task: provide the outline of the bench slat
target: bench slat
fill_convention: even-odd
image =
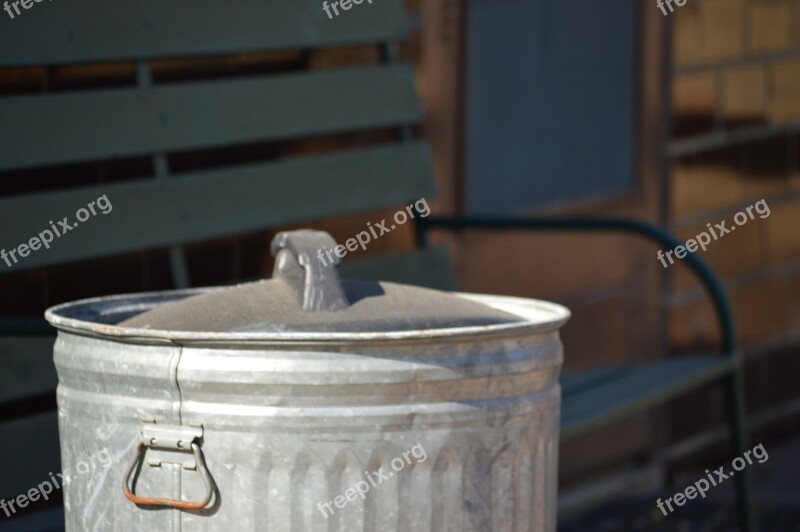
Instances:
[[[456,290],[456,284],[449,255],[445,248],[427,248],[416,251],[367,259],[351,262],[345,261],[340,268],[340,275],[344,278],[356,280],[381,281],[386,281],[409,284],[442,290]]]
[[[166,2],[151,0],[112,3],[99,0],[84,0],[79,4],[64,2],[35,2],[29,11],[24,10],[12,20],[6,20],[0,33],[0,66],[14,66],[108,61],[293,48],[300,49],[401,39],[408,33],[402,0],[367,0],[330,20],[323,10],[321,0],[264,1],[248,0],[227,0],[223,2],[208,0],[173,0]],[[219,31],[229,27],[232,31]]]
[[[16,517],[12,520],[0,520],[0,532],[18,532],[21,530],[34,530],[37,532],[63,532],[65,529],[65,517],[63,505],[59,505],[27,513],[24,516]],[[57,495],[60,499],[61,494]]]
[[[583,388],[579,386],[575,393],[563,393],[561,436],[562,442],[660,404],[730,373],[734,367],[729,359],[721,356],[691,356],[666,359],[651,363],[631,366],[614,374],[611,379],[600,379],[594,387]]]
[[[612,365],[610,366],[594,368],[577,372],[563,372],[560,381],[562,392],[564,396],[578,392],[588,388],[590,389],[615,378],[629,370],[629,365]]]
[[[285,160],[197,173],[166,180],[151,179],[36,194],[0,198],[0,213],[14,224],[0,224],[0,246],[8,250],[28,241],[49,227],[48,220],[60,220],[66,215],[74,223],[76,210],[105,194],[113,208],[107,215],[100,213],[54,240],[49,249],[40,248],[11,266],[19,270],[188,242],[356,212],[384,208],[435,195],[429,147],[423,142],[409,142]]]
[[[413,72],[409,65],[392,65],[211,82],[176,84],[152,87],[0,98],[0,169],[8,169],[219,146],[258,141],[267,141],[415,123],[422,119],[422,109],[414,88]]]
[[[28,398],[55,391],[57,381],[57,377],[53,361],[53,352],[54,336],[36,337],[24,337],[0,336],[0,357],[2,357],[4,367],[0,375],[0,404],[23,400]]]

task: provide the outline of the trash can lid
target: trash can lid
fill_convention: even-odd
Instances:
[[[217,289],[161,305],[116,324],[130,328],[173,331],[234,333],[283,332],[351,333],[425,330],[516,323],[524,321],[521,317],[457,295],[437,290],[386,282],[340,281],[336,268],[341,259],[332,252],[336,262],[319,259],[327,250],[336,248],[336,241],[326,232],[307,230],[278,233],[272,243],[272,252],[276,258],[272,279]]]

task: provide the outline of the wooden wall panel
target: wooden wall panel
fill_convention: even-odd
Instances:
[[[612,236],[586,236],[553,232],[529,234],[466,231],[455,234],[437,231],[435,239],[448,243],[454,254],[460,287],[465,290],[495,292],[546,298],[567,303],[579,314],[564,330],[566,367],[572,369],[621,361],[646,360],[662,356],[664,332],[659,308],[661,271],[655,258],[655,248],[632,237]],[[637,11],[640,38],[638,83],[641,96],[638,110],[637,135],[640,140],[636,163],[636,184],[632,193],[612,200],[581,202],[554,207],[547,212],[554,215],[589,214],[632,216],[653,220],[661,218],[662,192],[662,133],[664,102],[663,62],[666,25],[660,12],[644,9]],[[464,145],[462,137],[455,149],[450,136],[461,136],[463,116],[449,111],[453,102],[462,97],[461,93],[450,96],[446,84],[438,86],[423,86],[423,97],[431,98],[428,124],[434,123],[432,135],[436,159],[445,158],[446,162],[437,168],[439,181],[443,186],[440,213],[460,212],[464,206],[462,165]],[[619,435],[613,431],[602,431],[577,440],[562,450],[561,464],[580,464],[563,470],[569,481],[579,481],[613,463],[623,462],[653,448],[656,438],[650,418],[645,416],[630,421],[626,428],[637,436],[620,453],[609,450],[617,446]],[[425,53],[435,56],[422,66],[434,65],[449,73],[450,82],[463,74],[470,59],[462,54],[460,61],[452,61],[451,31],[464,25],[452,24],[465,16],[463,1],[431,2],[426,12],[434,12],[434,18],[426,18],[427,41],[435,43]],[[459,13],[446,18],[447,4]]]

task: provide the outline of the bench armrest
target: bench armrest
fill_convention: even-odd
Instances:
[[[415,227],[418,245],[426,247],[428,243],[428,231],[434,228],[456,230],[472,229],[491,230],[521,230],[588,231],[596,232],[605,231],[631,233],[642,236],[667,248],[671,249],[684,243],[661,226],[642,220],[626,218],[569,217],[556,218],[534,217],[429,217],[418,219]],[[691,252],[683,260],[699,278],[704,288],[712,299],[721,332],[723,354],[730,357],[738,364],[739,352],[730,302],[719,278],[702,258]]]

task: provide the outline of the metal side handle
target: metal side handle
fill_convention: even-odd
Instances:
[[[142,440],[138,443],[135,455],[123,478],[122,486],[125,497],[137,505],[153,507],[168,507],[185,510],[200,510],[205,508],[212,498],[214,482],[206,466],[204,456],[198,440],[202,438],[203,432],[202,426],[192,426],[188,427],[180,426],[158,425],[153,421],[145,422],[141,432]],[[198,501],[185,501],[168,498],[158,498],[136,495],[134,473],[143,464],[148,448],[167,449],[177,451],[191,452],[194,457],[194,462],[179,462],[184,469],[197,470],[200,474],[206,487],[206,493],[203,499]],[[149,464],[154,467],[159,467],[161,462],[153,461]]]

